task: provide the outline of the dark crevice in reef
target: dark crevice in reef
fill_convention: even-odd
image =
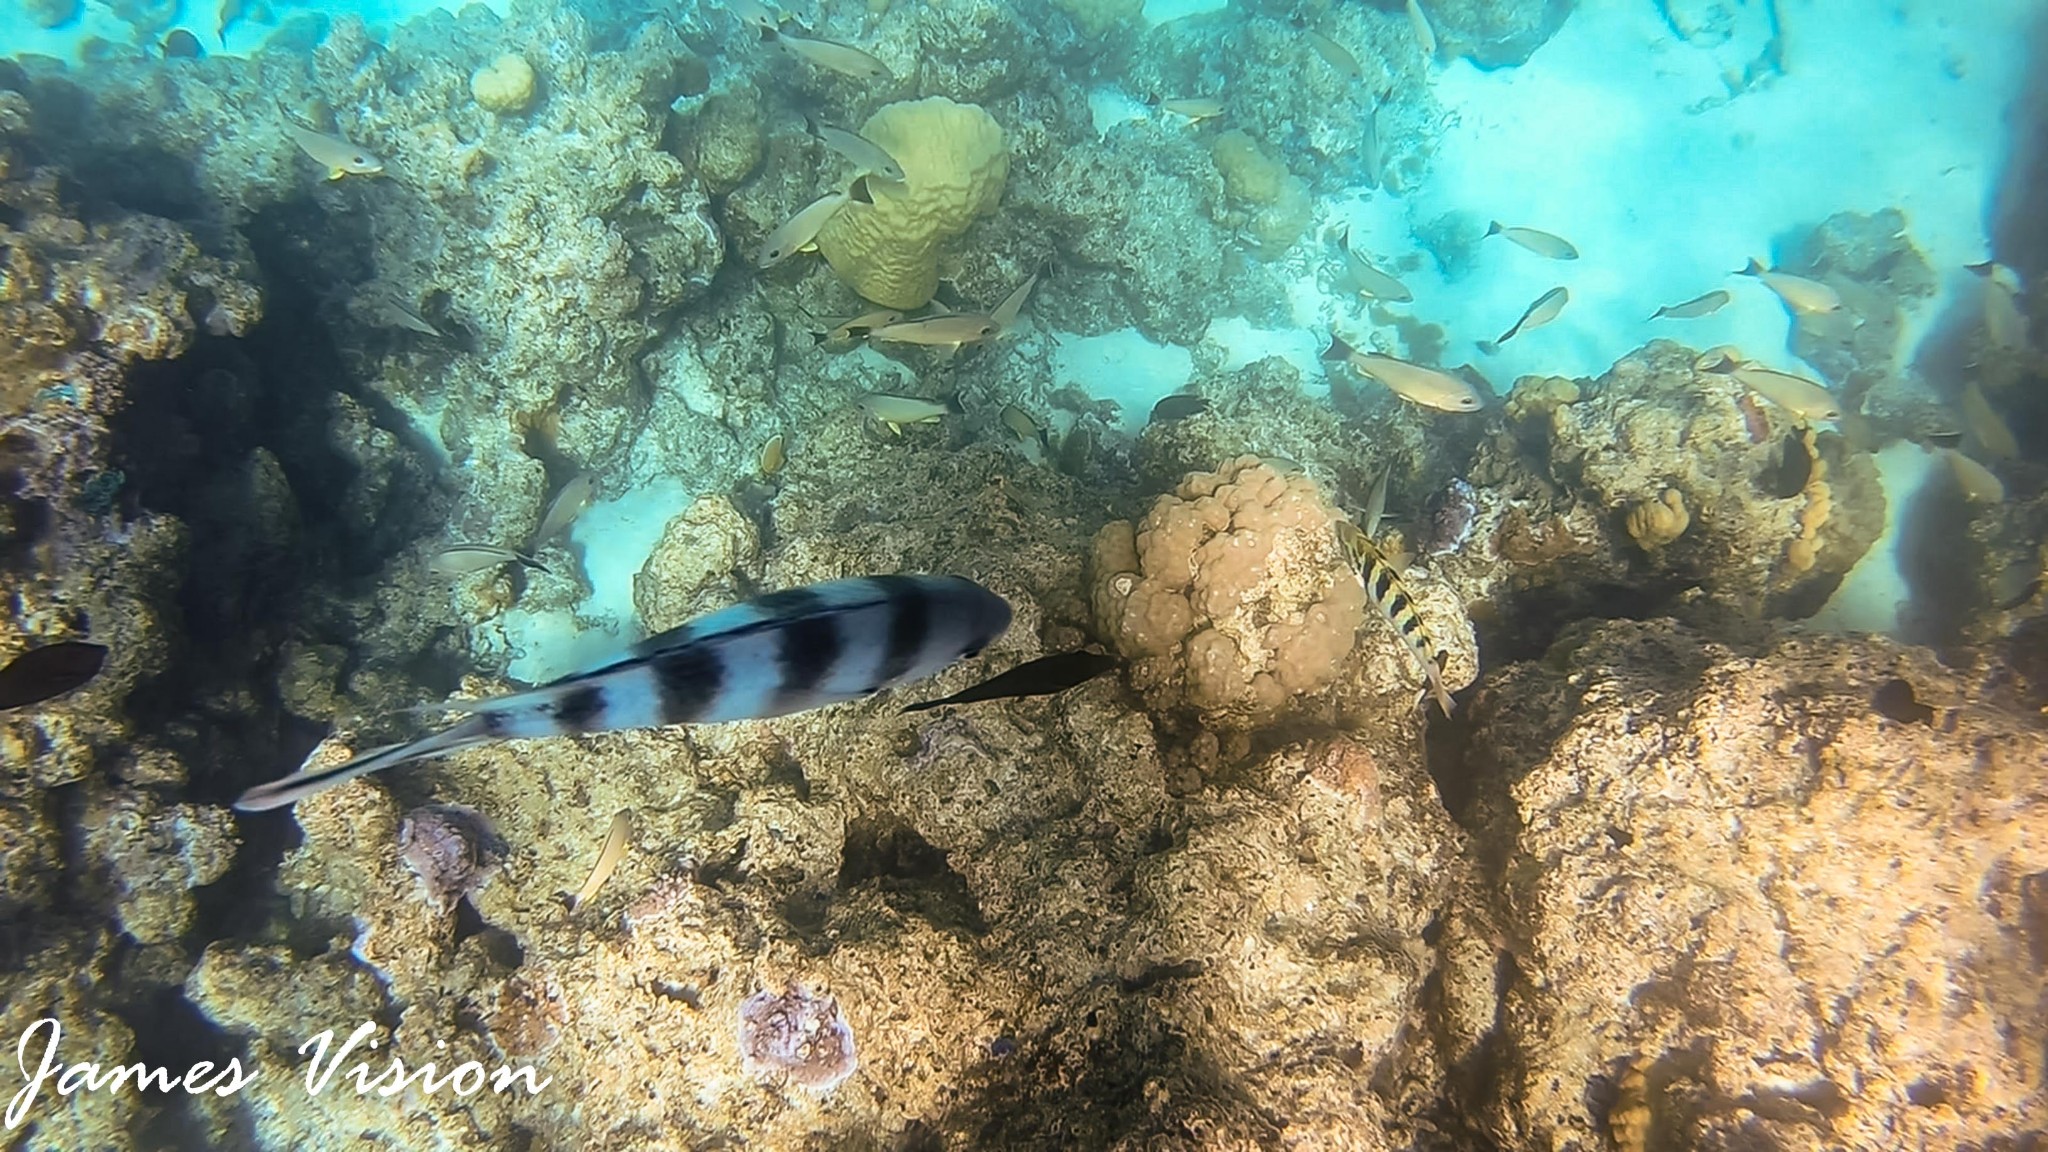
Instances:
[[[1485,671],[1524,661],[1542,659],[1565,628],[1580,621],[1598,619],[1646,620],[1673,614],[1679,595],[1696,582],[1679,576],[1666,576],[1643,584],[1563,581],[1512,591],[1494,606],[1473,612],[1473,626]]]
[[[951,867],[945,854],[904,823],[892,820],[863,818],[848,825],[837,882],[838,892],[849,892],[866,885],[875,889],[891,907],[902,913],[922,917],[938,929],[980,937],[990,929],[965,878]]]

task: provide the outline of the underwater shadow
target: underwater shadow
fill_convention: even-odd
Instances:
[[[1901,639],[1908,643],[1937,647],[1959,640],[1963,626],[1980,605],[1980,595],[1974,575],[1980,565],[1982,548],[1969,537],[1973,510],[1944,467],[1904,499],[1897,518],[1899,570],[1909,595],[1900,613]]]
[[[2009,124],[2010,140],[2005,171],[1999,178],[1990,209],[1989,229],[1993,257],[2019,271],[2030,284],[2048,272],[2048,9],[2039,9],[2026,33],[2028,62],[2025,87],[2013,104]]]

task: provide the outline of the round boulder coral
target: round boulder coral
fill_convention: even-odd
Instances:
[[[818,247],[836,274],[866,299],[890,308],[911,309],[929,302],[937,286],[940,243],[965,231],[975,218],[995,211],[1007,177],[1009,156],[1003,130],[984,109],[933,96],[924,100],[894,103],[881,108],[865,122],[860,134],[888,152],[905,172],[903,182],[868,180],[873,205],[851,204],[833,216],[817,237]]]
[[[533,103],[536,87],[536,77],[533,67],[520,55],[507,52],[472,74],[469,87],[478,105],[499,115],[513,115],[526,111]]]
[[[1132,682],[1156,709],[1193,708],[1210,724],[1248,729],[1282,714],[1294,697],[1317,692],[1335,681],[1366,613],[1362,585],[1342,561],[1333,532],[1333,513],[1313,481],[1302,473],[1284,474],[1252,457],[1242,457],[1211,473],[1191,473],[1138,522],[1114,521],[1096,534],[1094,553],[1093,606],[1101,629],[1132,663]]]

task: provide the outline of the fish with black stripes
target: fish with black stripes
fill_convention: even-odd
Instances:
[[[1447,718],[1452,714],[1454,703],[1443,680],[1441,658],[1447,649],[1437,642],[1416,607],[1413,597],[1375,544],[1355,524],[1340,519],[1335,526],[1339,545],[1359,576],[1369,599],[1393,628],[1421,667],[1427,680],[1426,694],[1436,702]]]
[[[505,740],[774,717],[867,697],[893,686],[925,678],[979,652],[1008,628],[1012,613],[1006,600],[971,580],[956,576],[884,575],[833,581],[777,592],[722,609],[640,642],[622,660],[521,692],[478,701],[450,702],[447,710],[471,713],[465,720],[418,740],[371,750],[338,765],[308,769],[246,791],[234,805],[245,812],[282,807],[357,777],[414,761]]]

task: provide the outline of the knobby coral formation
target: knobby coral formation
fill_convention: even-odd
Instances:
[[[1099,530],[1094,543],[1094,604],[1098,623],[1132,664],[1132,682],[1158,711],[1192,708],[1210,722],[1245,729],[1276,718],[1295,696],[1316,692],[1335,680],[1366,614],[1363,587],[1339,556],[1329,505],[1307,475],[1283,475],[1254,457],[1242,457],[1211,473],[1190,474],[1138,522],[1116,521]]]

